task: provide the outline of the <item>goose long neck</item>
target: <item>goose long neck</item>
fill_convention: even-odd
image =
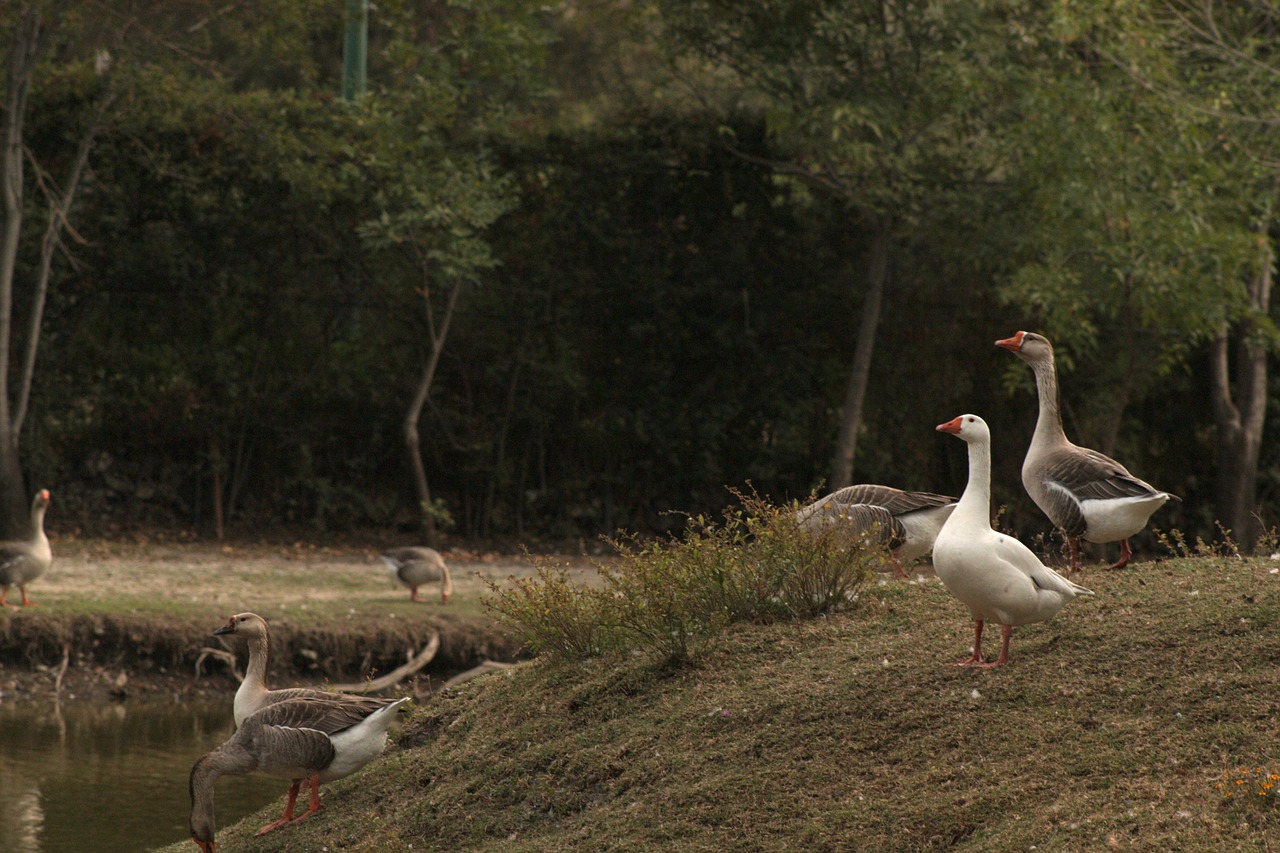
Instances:
[[[954,513],[974,522],[989,526],[990,520],[991,486],[990,479],[991,457],[989,441],[976,440],[968,442],[969,480]]]
[[[254,763],[249,753],[230,742],[200,758],[192,768],[189,781],[189,791],[191,800],[190,827],[192,837],[199,841],[213,842],[216,831],[216,825],[214,801],[214,786],[218,778],[226,774],[241,775],[251,772],[254,768]]]
[[[1033,443],[1040,444],[1065,442],[1060,405],[1060,396],[1055,364],[1051,356],[1047,359],[1031,363],[1037,386],[1039,409],[1037,422],[1033,436]]]
[[[245,684],[250,684],[255,689],[265,690],[266,678],[270,663],[270,641],[269,634],[264,631],[263,635],[250,638],[248,642],[248,662],[246,667]]]
[[[44,530],[44,520],[47,509],[47,504],[34,509],[32,513],[32,535],[33,541],[38,543],[47,542],[47,536]]]

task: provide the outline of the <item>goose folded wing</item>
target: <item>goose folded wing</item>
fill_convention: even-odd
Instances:
[[[1061,485],[1082,500],[1107,500],[1120,498],[1149,496],[1157,493],[1156,489],[1133,475],[1121,464],[1099,452],[1080,448],[1077,452],[1056,457],[1046,471],[1048,479]]]
[[[1017,539],[998,533],[995,548],[996,555],[1029,577],[1034,585],[1039,589],[1050,590],[1070,595],[1087,592],[1084,588],[1073,583],[1052,569],[1044,565],[1029,548]]]

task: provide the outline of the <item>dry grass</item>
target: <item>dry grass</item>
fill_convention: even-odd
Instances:
[[[556,667],[529,664],[434,699],[417,710],[400,735],[400,745],[362,775],[329,785],[325,814],[257,840],[249,837],[281,804],[220,833],[221,849],[268,851],[500,850],[506,851],[787,850],[1269,850],[1280,828],[1270,802],[1227,799],[1217,784],[1240,767],[1280,774],[1280,577],[1270,561],[1194,558],[1142,564],[1122,573],[1092,571],[1085,580],[1098,596],[1075,602],[1052,622],[1015,631],[1010,666],[986,672],[947,666],[965,654],[972,634],[967,615],[936,581],[882,583],[869,589],[859,610],[815,621],[731,629],[693,666],[663,669],[639,662]]]

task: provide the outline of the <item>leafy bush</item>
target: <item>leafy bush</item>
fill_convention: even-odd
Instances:
[[[606,603],[603,591],[572,583],[567,568],[536,559],[537,576],[533,578],[512,578],[508,585],[500,588],[490,580],[485,580],[494,594],[484,597],[484,604],[496,618],[516,631],[534,653],[569,660],[583,659],[603,653],[607,636],[604,626]]]
[[[680,662],[695,656],[703,644],[729,624],[813,617],[850,605],[876,565],[884,560],[883,552],[835,525],[813,533],[796,523],[797,504],[775,506],[760,497],[734,492],[741,505],[727,509],[722,520],[689,517],[683,537],[647,542],[627,533],[610,540],[619,555],[615,564],[596,563],[603,585],[596,590],[571,584],[566,571],[539,564],[537,578],[514,582],[507,588],[491,584],[485,604],[497,618],[515,629],[535,652],[570,661],[606,652],[636,651],[667,662]]]

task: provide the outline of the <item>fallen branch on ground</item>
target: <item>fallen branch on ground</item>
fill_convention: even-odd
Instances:
[[[367,693],[380,691],[396,684],[419,671],[433,659],[439,648],[440,642],[439,632],[434,630],[432,638],[423,650],[406,664],[379,678],[353,684],[341,684],[329,685],[328,689],[350,693]]]
[[[510,669],[515,664],[486,660],[473,668],[458,674],[449,679],[439,687],[441,691],[450,689],[460,684],[492,671]]]

